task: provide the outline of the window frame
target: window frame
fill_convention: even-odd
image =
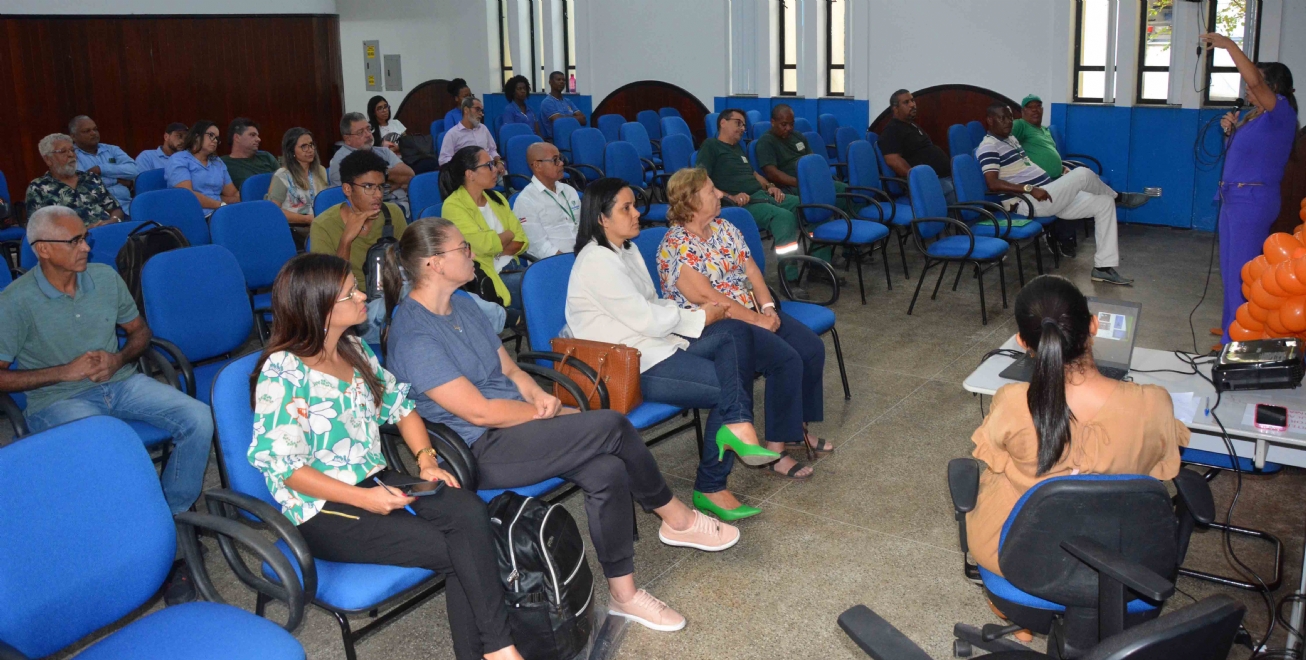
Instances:
[[[572,42],[574,38],[572,31],[572,15],[574,11],[574,0],[562,0],[563,50],[563,58],[564,64],[563,71],[565,78],[565,88],[568,93],[575,94],[576,90],[571,86],[576,70],[576,64],[572,56]]]
[[[1084,0],[1075,0],[1074,42],[1072,80],[1072,101],[1078,103],[1105,103],[1105,86],[1103,97],[1089,97],[1081,96],[1081,72],[1101,72],[1105,76],[1106,69],[1105,65],[1083,65],[1083,38]]]
[[[827,0],[826,7],[825,38],[826,63],[825,72],[825,91],[827,96],[836,97],[843,97],[847,95],[846,61],[846,52],[843,64],[833,64],[833,57],[834,52],[833,43],[833,20],[836,2],[841,0]],[[844,90],[840,92],[833,91],[832,86],[833,71],[844,71]],[[845,13],[844,20],[844,42],[846,50],[847,38],[847,18]]]
[[[798,97],[798,87],[791,91],[785,91],[785,70],[793,70],[795,74],[795,86],[797,82],[797,62],[790,64],[786,63],[785,54],[786,39],[785,34],[785,19],[786,3],[796,0],[777,0],[778,12],[778,43],[777,52],[778,74],[778,96]],[[795,47],[797,47],[797,34],[795,34]]]
[[[1242,46],[1246,55],[1254,62],[1258,62],[1261,31],[1261,12],[1256,10],[1259,4],[1258,0],[1247,0],[1244,10],[1244,29]],[[1237,100],[1212,100],[1210,94],[1212,87],[1213,73],[1238,73],[1236,66],[1215,66],[1214,61],[1217,48],[1206,49],[1204,65],[1204,86],[1202,92],[1202,107],[1234,107]],[[1210,0],[1206,26],[1209,31],[1215,31],[1219,0]],[[1248,41],[1249,27],[1252,41],[1252,53],[1246,53],[1245,47]],[[1255,22],[1251,27],[1246,22],[1249,9]]]
[[[498,0],[499,46],[499,61],[501,73],[500,87],[514,75],[510,57],[511,50],[508,43],[509,37],[507,26],[508,0]]]
[[[1169,80],[1172,66],[1168,64],[1164,66],[1154,65],[1146,65],[1147,27],[1147,14],[1149,6],[1149,0],[1140,0],[1141,10],[1139,28],[1139,34],[1138,57],[1136,75],[1135,103],[1139,105],[1170,105]],[[1147,99],[1143,98],[1144,78],[1144,73],[1163,72],[1167,74],[1167,93],[1165,99]],[[1173,53],[1174,45],[1172,24],[1171,59],[1173,63]],[[1176,9],[1175,0],[1171,0],[1172,11]]]

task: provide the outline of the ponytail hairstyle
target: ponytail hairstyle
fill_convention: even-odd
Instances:
[[[451,221],[441,218],[433,217],[421,219],[407,226],[398,242],[387,247],[382,275],[385,295],[386,319],[390,318],[394,308],[399,303],[405,276],[415,289],[427,275],[422,265],[425,260],[442,252],[442,248],[457,231],[455,226]]]
[[[1027,395],[1027,402],[1038,438],[1038,475],[1043,475],[1060,460],[1070,442],[1070,422],[1075,418],[1066,401],[1066,381],[1068,368],[1074,367],[1090,350],[1090,325],[1092,317],[1085,296],[1067,279],[1052,275],[1044,275],[1031,280],[1018,294],[1015,303],[1015,312],[1020,340],[1035,354],[1035,367]]]
[[[453,190],[466,186],[466,172],[478,166],[479,154],[485,151],[482,147],[472,145],[459,149],[444,166]],[[489,198],[490,202],[506,206],[506,199],[499,193],[491,189],[487,189],[482,192]]]
[[[272,353],[286,351],[302,359],[310,358],[323,352],[327,326],[344,284],[351,276],[352,268],[349,262],[337,256],[317,253],[306,253],[294,257],[282,267],[272,286],[272,311],[276,318],[270,338],[250,376],[251,406],[254,406],[254,391],[264,364]],[[351,328],[343,333],[336,350],[360,374],[378,408],[382,405],[384,386],[370,365],[355,331]]]

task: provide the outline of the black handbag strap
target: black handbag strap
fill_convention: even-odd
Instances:
[[[382,233],[383,238],[394,238],[394,233],[391,215],[387,205],[384,201],[381,208],[384,219],[384,223]]]

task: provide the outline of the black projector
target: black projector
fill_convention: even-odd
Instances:
[[[1300,387],[1306,367],[1303,361],[1303,341],[1294,337],[1249,341],[1235,341],[1225,345],[1212,369],[1212,379],[1217,391],[1284,389]]]

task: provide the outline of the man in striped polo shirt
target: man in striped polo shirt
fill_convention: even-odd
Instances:
[[[1032,202],[1033,210],[1029,217],[1055,217],[1066,219],[1094,218],[1096,247],[1091,277],[1093,281],[1129,286],[1134,281],[1119,274],[1115,267],[1119,265],[1116,207],[1117,203],[1132,208],[1147,200],[1144,196],[1130,193],[1119,194],[1101,182],[1095,173],[1086,168],[1077,168],[1055,180],[1030,159],[1018,141],[1011,135],[1013,116],[1009,107],[1001,102],[989,106],[987,116],[988,133],[975,152],[990,191],[1012,195],[1004,204],[1009,208],[1019,206],[1024,197],[1026,209]]]

